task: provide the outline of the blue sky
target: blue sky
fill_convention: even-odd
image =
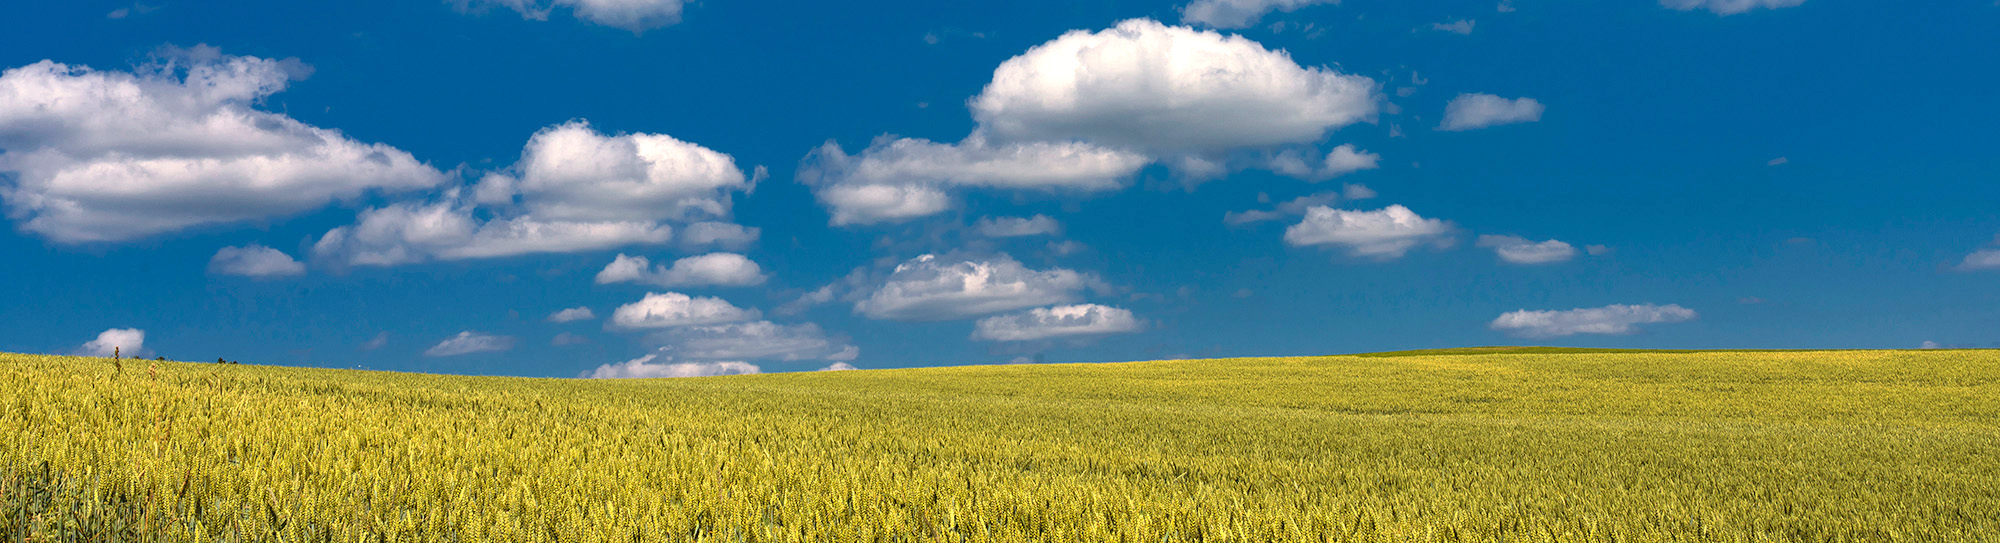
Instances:
[[[1679,348],[1837,348],[1994,347],[2000,340],[2000,153],[1994,153],[2000,7],[1984,0],[1898,5],[1831,0],[1405,2],[1280,0],[1017,2],[742,3],[359,0],[348,2],[65,2],[18,6],[0,32],[0,193],[9,226],[0,236],[0,351],[83,353],[118,344],[177,359],[523,376],[654,376],[973,364],[1317,354],[1496,344]],[[571,307],[589,317],[553,323]]]

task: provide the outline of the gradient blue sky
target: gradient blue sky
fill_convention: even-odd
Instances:
[[[1987,0],[1899,3],[1833,0],[1346,2],[1257,11],[1257,1],[913,2],[654,2],[647,17],[600,10],[592,0],[266,2],[165,0],[156,5],[88,1],[21,4],[0,25],[0,182],[9,227],[0,236],[0,351],[83,353],[108,329],[143,330],[143,351],[178,359],[524,376],[667,375],[1001,363],[1316,354],[1495,344],[1678,348],[1898,348],[2000,345],[2000,158],[1993,126],[2000,117],[2000,7]],[[599,234],[619,225],[672,236],[538,238],[484,249],[407,229],[364,248],[402,251],[403,262],[376,266],[324,239],[375,210],[430,207],[480,225],[560,219]],[[687,144],[636,182],[658,190],[690,184],[688,157],[727,158],[718,189],[676,193],[707,202],[708,212],[681,214],[602,185],[603,163],[632,163],[631,136],[664,135]],[[927,212],[836,221],[836,192],[856,185],[941,191]],[[714,252],[745,257],[671,286],[597,280],[621,253],[659,265]],[[537,132],[601,142],[625,156],[544,150],[547,180],[521,157]],[[1056,233],[996,239],[976,227],[982,219],[1039,215],[1060,225]],[[694,221],[757,228],[755,240],[700,245],[685,239]],[[1034,149],[1095,153],[1125,161],[1081,175]],[[263,90],[210,99],[190,87],[189,72],[207,73]],[[692,317],[616,323],[615,312],[658,292],[655,309]],[[226,248],[256,245],[292,258],[232,269]],[[475,196],[494,174],[553,188]],[[1349,144],[1365,159],[1322,171],[1322,158]],[[1273,158],[1290,152],[1317,171],[1285,176]],[[929,153],[898,154],[890,137],[930,139]],[[1029,84],[988,89],[1006,62]],[[1228,213],[1277,209],[1270,220],[1231,225]],[[1043,115],[1021,111],[1068,96],[1081,105]],[[1050,83],[1081,72],[1103,84],[1065,90]],[[1296,91],[1305,80],[1354,82],[1354,89]],[[578,306],[595,318],[557,324],[548,316]],[[967,165],[962,157],[1012,153],[1024,160]],[[1323,107],[1344,108],[1353,118],[1303,122]],[[105,82],[127,82],[131,95],[87,95]],[[329,147],[377,150],[373,157],[321,156]],[[134,216],[185,218],[179,223],[132,227]],[[297,166],[229,170],[217,160]],[[980,109],[982,95],[1014,109]]]

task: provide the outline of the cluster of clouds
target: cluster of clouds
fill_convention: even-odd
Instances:
[[[636,245],[662,245],[674,240],[674,224],[686,224],[682,245],[743,244],[755,236],[754,230],[727,223],[734,193],[750,191],[762,174],[746,175],[728,155],[662,134],[602,134],[583,121],[571,121],[540,130],[530,138],[519,161],[507,170],[487,173],[472,187],[453,187],[431,202],[403,202],[361,212],[355,225],[336,228],[322,236],[312,249],[316,258],[353,266],[389,266],[429,261],[505,257],[525,254],[587,252]]]
[[[1321,67],[1301,67],[1282,50],[1271,50],[1248,38],[1133,18],[1101,31],[1072,31],[1001,63],[981,93],[967,101],[978,127],[956,144],[886,135],[855,155],[830,142],[806,156],[798,175],[829,210],[835,226],[907,221],[944,212],[958,205],[954,192],[969,189],[996,189],[1086,196],[1122,189],[1143,167],[1164,164],[1191,187],[1242,167],[1259,167],[1315,181],[1375,166],[1376,156],[1345,145],[1323,155],[1312,147],[1334,129],[1375,118],[1380,96],[1374,80]]]
[[[668,378],[697,377],[709,377],[731,375],[745,375],[762,373],[762,368],[757,365],[740,361],[660,363],[659,355],[649,354],[622,363],[605,365],[586,373],[581,377],[597,379]],[[834,362],[816,371],[847,371],[860,369],[845,362]]]
[[[760,230],[732,223],[733,197],[751,192],[766,175],[761,166],[747,173],[727,154],[660,133],[602,133],[581,119],[549,126],[530,136],[514,164],[495,171],[441,170],[387,144],[363,142],[256,106],[313,71],[300,61],[229,55],[201,46],[161,49],[148,64],[129,71],[104,71],[46,61],[0,72],[0,179],[0,198],[20,229],[60,244],[122,242],[204,227],[272,220],[342,203],[391,198],[318,237],[309,248],[314,266],[379,266],[677,244],[688,251],[722,249],[662,263],[621,252],[594,277],[599,285],[632,284],[668,289],[763,286],[771,275],[740,251],[758,241]],[[1249,27],[1265,16],[1339,0],[1196,0],[1181,9],[1182,27],[1136,18],[1102,30],[1070,31],[1000,63],[981,92],[967,101],[976,127],[956,143],[884,135],[853,155],[832,140],[807,154],[797,173],[838,226],[903,222],[950,212],[968,189],[1087,196],[1122,190],[1144,169],[1161,166],[1190,188],[1244,169],[1261,169],[1314,184],[1382,166],[1382,156],[1348,144],[1320,147],[1338,129],[1375,120],[1385,99],[1376,80],[1326,67],[1301,66],[1282,50],[1213,30]],[[861,318],[893,321],[973,321],[971,339],[1000,342],[1076,340],[1143,331],[1149,324],[1127,309],[1085,301],[1112,288],[1095,275],[1055,266],[1038,270],[999,254],[927,254],[817,289],[775,311],[782,316],[841,299]],[[605,317],[605,329],[635,335],[654,352],[584,373],[590,378],[759,374],[758,361],[824,361],[828,370],[852,369],[860,349],[812,323],[773,323],[761,310],[714,297],[663,290],[618,307]],[[1459,227],[1399,205],[1347,210],[1340,205],[1376,197],[1366,186],[1348,184],[1262,209],[1228,213],[1225,224],[1289,221],[1282,238],[1289,246],[1333,249],[1361,259],[1394,260],[1422,247],[1448,248],[1457,242]],[[1636,333],[1641,325],[1694,320],[1694,310],[1646,304],[1505,313],[1490,328],[1527,338]],[[451,0],[466,8],[497,5],[538,21],[563,8],[582,21],[638,32],[679,23],[684,0]],[[1437,131],[1454,132],[1539,121],[1547,108],[1534,98],[1466,92],[1448,102]],[[253,243],[219,249],[208,264],[211,274],[263,278],[301,276],[308,264],[280,250]],[[1482,235],[1475,243],[1510,264],[1549,265],[1609,249],[1507,235]],[[981,218],[970,230],[989,239],[1059,235],[1063,225],[1052,217]],[[438,342],[423,354],[441,357],[510,350],[516,338],[467,330]],[[1805,0],[1660,0],[1664,7],[1726,15],[1801,5]],[[86,355],[144,351],[144,331],[112,328],[76,350]],[[2000,269],[2000,249],[1981,249],[1965,257],[1960,269]],[[599,318],[587,305],[555,311],[544,320],[560,325]],[[1474,20],[1436,24],[1437,30],[1470,34]],[[565,331],[556,345],[586,341]]]
[[[23,230],[61,244],[129,241],[196,228],[277,219],[371,196],[397,196],[443,188],[433,195],[360,211],[355,224],[331,229],[311,246],[313,258],[333,266],[388,266],[429,261],[503,257],[535,253],[582,252],[674,242],[677,224],[683,247],[742,247],[756,241],[758,230],[729,223],[732,195],[750,191],[763,173],[746,174],[729,155],[661,134],[601,134],[582,120],[553,125],[531,135],[516,165],[486,174],[474,185],[455,185],[460,172],[446,173],[386,144],[361,142],[254,106],[313,71],[299,61],[228,55],[212,47],[161,48],[147,64],[128,71],[103,71],[46,61],[0,72],[0,172],[13,174],[0,188],[8,216]],[[267,278],[300,275],[306,265],[282,251],[253,244],[220,249],[211,261],[212,273]]]
[[[854,369],[850,363],[859,357],[859,348],[811,323],[785,324],[764,320],[762,310],[737,306],[719,297],[695,296],[677,292],[650,292],[638,301],[618,306],[607,320],[606,329],[643,334],[641,342],[655,350],[650,354],[620,363],[606,364],[583,375],[598,378],[635,377],[661,377],[757,373],[762,369],[751,361],[764,360],[787,362],[818,360],[834,363],[840,369]]]
[[[1033,270],[1004,254],[985,259],[942,257],[927,253],[897,265],[884,284],[854,304],[854,312],[872,319],[907,321],[930,321],[958,319],[1033,306],[1071,302],[1081,298],[1083,291],[1100,282],[1093,276],[1066,269]]]
[[[440,186],[449,176],[392,146],[356,141],[335,130],[308,125],[282,114],[259,110],[252,106],[312,72],[296,59],[277,60],[224,54],[212,47],[198,46],[190,49],[164,48],[146,65],[129,72],[106,71],[46,61],[0,72],[0,167],[15,178],[0,186],[7,213],[23,230],[62,244],[127,241],[196,227],[250,222],[294,215],[375,193],[396,194]]]
[[[498,6],[514,10],[528,20],[546,21],[552,11],[559,7],[568,9],[576,19],[600,25],[622,29],[638,33],[679,23],[685,6],[685,0],[446,0],[458,5],[463,9],[491,6]]]
[[[712,286],[746,287],[763,284],[768,278],[759,265],[744,255],[734,253],[718,252],[678,259],[669,267],[654,265],[645,257],[620,254],[596,275],[597,284],[632,283],[663,287]]]
[[[928,322],[976,319],[972,339],[1001,342],[1029,342],[1060,339],[1086,341],[1104,336],[1142,331],[1147,325],[1128,309],[1082,302],[1088,293],[1106,293],[1115,289],[1094,275],[1058,267],[1037,270],[1004,253],[988,255],[960,254],[926,254],[901,262],[882,276],[869,277],[860,270],[846,278],[806,294],[782,310],[793,314],[812,306],[837,301],[851,302],[853,314],[875,320]]]
[[[1284,233],[1285,243],[1297,247],[1317,247],[1338,249],[1353,257],[1381,261],[1396,260],[1421,247],[1448,248],[1456,244],[1458,228],[1448,221],[1420,216],[1405,206],[1391,205],[1375,210],[1349,210],[1336,207],[1342,203],[1370,199],[1377,196],[1376,192],[1363,185],[1348,184],[1341,190],[1315,193],[1278,204],[1272,208],[1230,212],[1224,215],[1224,224],[1241,225],[1273,221],[1297,220]],[[1500,260],[1511,264],[1530,265],[1554,264],[1571,260],[1581,253],[1596,255],[1608,254],[1611,248],[1593,244],[1580,251],[1568,242],[1554,239],[1535,241],[1512,235],[1480,235],[1475,246],[1492,250]]]

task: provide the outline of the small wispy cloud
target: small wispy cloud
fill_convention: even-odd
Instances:
[[[487,352],[501,352],[509,350],[514,346],[513,337],[483,334],[471,331],[462,331],[457,335],[446,339],[424,352],[427,357],[445,357]]]
[[[1472,33],[1476,24],[1476,20],[1466,19],[1444,23],[1435,23],[1431,26],[1433,30],[1448,32],[1463,35],[1468,35]]]
[[[1468,93],[1459,95],[1447,105],[1444,121],[1438,129],[1445,131],[1464,131],[1499,125],[1539,121],[1545,109],[1544,105],[1532,98],[1509,99],[1489,94]]]
[[[1595,308],[1581,308],[1561,311],[1547,310],[1538,311],[1520,310],[1503,314],[1490,323],[1490,328],[1526,338],[1552,338],[1583,334],[1625,335],[1636,333],[1640,324],[1673,323],[1693,320],[1698,316],[1695,311],[1676,305],[1614,305]]]
[[[389,339],[389,335],[387,331],[379,333],[369,340],[361,344],[357,349],[361,351],[372,351],[385,347]]]
[[[555,312],[548,316],[545,320],[552,323],[563,323],[594,319],[597,317],[589,307],[575,307],[565,309]]]

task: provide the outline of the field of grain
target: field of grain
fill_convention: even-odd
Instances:
[[[498,378],[161,362],[0,354],[0,538],[16,540],[333,541],[2000,541],[2000,351],[1949,351],[1516,353],[1472,350],[1415,355],[1173,361],[1085,365],[995,366],[619,381]]]

